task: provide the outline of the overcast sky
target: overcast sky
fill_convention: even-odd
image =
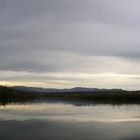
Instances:
[[[80,86],[90,87],[109,88],[140,89],[140,0],[0,0],[0,83],[4,85],[20,85],[44,87],[65,88]]]

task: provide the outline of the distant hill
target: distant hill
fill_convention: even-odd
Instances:
[[[0,105],[15,102],[19,103],[22,102],[26,102],[43,99],[44,100],[54,99],[57,100],[66,100],[70,101],[71,100],[73,102],[75,100],[81,101],[98,103],[111,104],[140,104],[140,91],[127,91],[120,89],[105,89],[91,88],[77,87],[69,89],[48,89],[42,88],[26,87],[22,86],[10,87],[0,86]]]
[[[104,89],[92,88],[80,87],[76,87],[68,89],[61,89],[47,88],[32,87],[20,86],[14,86],[13,88],[18,90],[27,91],[37,92],[44,93],[59,93],[64,92],[62,93],[67,92],[67,93],[71,92],[69,93],[74,92],[97,92],[100,91],[98,92],[103,91],[124,91],[121,89]]]

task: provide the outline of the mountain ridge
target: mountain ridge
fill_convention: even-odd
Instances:
[[[61,89],[53,88],[48,88],[34,87],[20,86],[13,86],[14,89],[26,91],[40,92],[43,93],[53,93],[68,92],[66,93],[73,92],[93,92],[108,91],[125,91],[122,89],[116,89],[118,88],[109,89],[101,88],[103,89],[95,88],[80,87],[68,88]]]

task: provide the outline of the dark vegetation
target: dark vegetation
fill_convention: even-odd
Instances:
[[[22,102],[26,102],[34,100],[40,97],[41,95],[40,93],[36,93],[36,94],[32,92],[24,91],[20,91],[10,87],[0,86],[0,104],[5,104],[15,102],[20,102],[18,103]]]
[[[47,94],[46,96],[49,98],[53,98],[69,100],[74,100],[72,99],[76,100],[87,101],[96,103],[111,104],[140,104],[140,91],[102,91],[98,92],[98,91],[96,92],[86,92],[80,93],[82,92],[77,93],[79,92],[65,93],[55,93]]]
[[[20,102],[26,102],[35,100],[40,99],[45,99],[50,100],[52,99],[72,101],[73,100],[77,100],[89,102],[99,103],[110,104],[140,104],[140,91],[110,91],[112,90],[108,91],[84,92],[77,92],[53,93],[42,93],[26,91],[22,91],[12,88],[8,87],[0,86],[0,103],[5,104],[3,103]]]

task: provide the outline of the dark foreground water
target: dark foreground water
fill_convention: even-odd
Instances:
[[[0,140],[140,140],[140,106],[136,105],[124,105],[120,106],[106,105],[85,105],[80,103],[75,103],[69,104],[71,103],[51,102],[40,102],[36,103],[20,104],[11,104],[3,106],[2,104],[0,107]]]

